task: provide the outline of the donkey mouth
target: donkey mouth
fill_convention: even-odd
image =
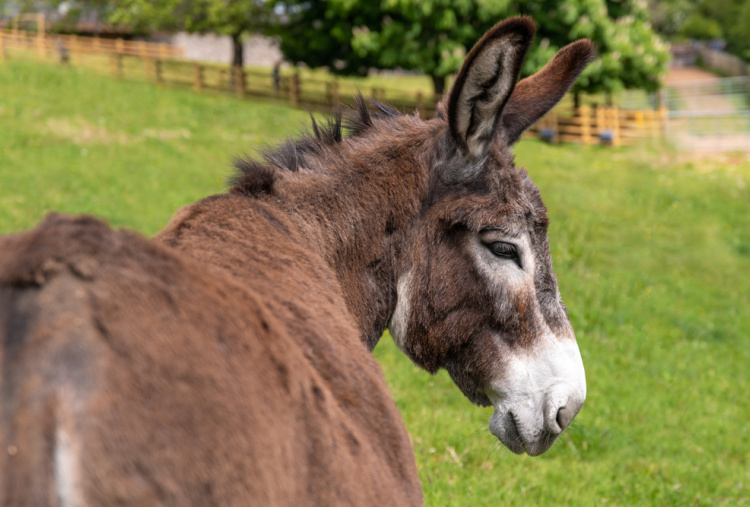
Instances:
[[[522,419],[511,411],[507,411],[504,415],[500,415],[496,409],[490,419],[489,424],[489,428],[492,434],[496,436],[501,442],[505,446],[512,452],[519,455],[525,453],[531,456],[537,456],[542,454],[550,448],[559,434],[550,431],[543,427],[536,430],[528,427],[524,423]],[[525,432],[534,435],[530,438],[524,436]]]
[[[521,436],[516,420],[512,412],[509,411],[506,416],[506,426],[505,439],[498,437],[506,447],[516,454],[522,454],[526,451],[527,447],[525,442]]]

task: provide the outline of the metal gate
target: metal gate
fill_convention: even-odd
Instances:
[[[669,120],[667,124],[667,136],[678,149],[693,151],[750,151],[750,78],[745,77],[704,79],[673,84],[667,88],[666,103],[669,110]]]

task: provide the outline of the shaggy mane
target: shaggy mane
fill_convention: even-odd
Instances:
[[[311,130],[303,131],[298,139],[289,139],[276,146],[266,146],[260,150],[260,160],[254,158],[236,157],[233,164],[237,171],[229,180],[231,192],[251,196],[257,196],[272,193],[278,169],[296,172],[309,156],[319,154],[324,147],[332,146],[341,142],[345,135],[358,136],[365,134],[373,125],[373,120],[399,116],[400,112],[391,106],[372,99],[368,102],[361,94],[356,95],[354,107],[345,107],[334,112],[332,116],[319,123],[311,113]]]

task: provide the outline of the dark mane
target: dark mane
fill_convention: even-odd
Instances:
[[[319,154],[323,148],[340,143],[345,136],[360,136],[368,132],[373,125],[373,120],[389,118],[400,115],[399,111],[391,106],[372,99],[369,102],[359,93],[355,98],[354,107],[346,106],[334,112],[332,116],[319,123],[311,113],[311,130],[303,131],[298,139],[288,139],[277,146],[266,146],[260,150],[260,160],[247,157],[236,157],[233,164],[237,171],[229,180],[230,192],[251,196],[271,193],[277,176],[276,169],[297,172],[309,156]]]

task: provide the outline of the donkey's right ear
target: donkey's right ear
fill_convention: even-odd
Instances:
[[[579,75],[595,57],[596,51],[594,44],[590,40],[582,39],[568,45],[561,49],[549,63],[541,70],[535,74],[524,79],[518,83],[502,111],[499,127],[506,143],[512,146],[520,137],[523,132],[555,106],[568,90]]]
[[[535,24],[529,17],[514,17],[501,22],[487,32],[469,53],[453,84],[448,99],[447,114],[451,135],[463,153],[472,158],[477,158],[486,153],[493,139],[503,107],[512,93],[518,78],[520,69],[535,33]]]

